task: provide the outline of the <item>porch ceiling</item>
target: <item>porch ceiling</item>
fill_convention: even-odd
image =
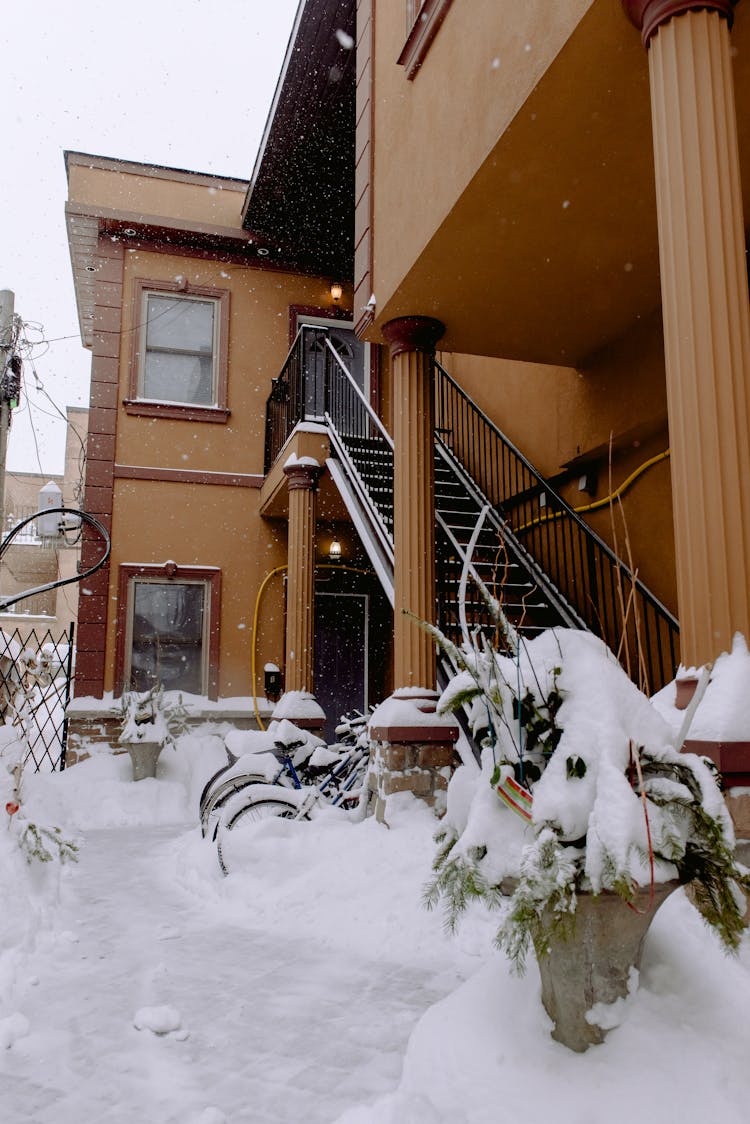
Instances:
[[[379,309],[375,327],[398,315],[417,314],[437,316],[448,328],[440,346],[446,350],[568,365],[583,365],[588,355],[625,332],[631,324],[660,305],[658,249],[647,53],[615,0],[597,0],[391,297]],[[750,14],[739,8],[732,33],[738,106],[747,105],[750,94]],[[745,166],[750,156],[750,116],[740,114],[740,148]],[[743,167],[746,214],[750,200],[750,169]]]

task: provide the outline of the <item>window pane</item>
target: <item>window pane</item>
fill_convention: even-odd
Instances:
[[[201,695],[204,689],[204,674],[203,629],[206,591],[203,583],[147,582],[135,581],[133,585],[133,617],[131,659],[131,689],[144,691],[158,681],[167,689],[177,689]]]
[[[147,352],[144,372],[143,389],[144,397],[161,401],[212,405],[214,399],[213,390],[213,366],[211,358],[202,358],[192,355],[180,355],[163,352]]]
[[[213,349],[213,325],[214,307],[213,302],[190,299],[179,299],[163,296],[149,295],[147,305],[147,348],[154,347],[176,348],[199,352],[210,356]]]
[[[161,401],[205,405],[212,405],[215,401],[214,372],[214,326],[215,302],[148,294],[146,304],[146,342],[139,392],[144,398]]]

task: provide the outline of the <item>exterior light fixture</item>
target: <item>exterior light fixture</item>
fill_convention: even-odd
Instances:
[[[342,561],[342,549],[340,541],[336,538],[334,538],[331,543],[329,549],[329,559],[332,563],[336,563]]]
[[[266,697],[273,702],[277,702],[281,695],[282,678],[280,669],[276,664],[270,663],[266,663],[264,670],[264,689]]]
[[[341,299],[343,292],[343,288],[340,282],[332,282],[330,286],[330,292],[332,300],[336,303]]]

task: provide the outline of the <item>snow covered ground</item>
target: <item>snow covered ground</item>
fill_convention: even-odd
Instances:
[[[444,934],[440,917],[423,910],[420,898],[434,852],[432,814],[406,796],[389,802],[390,830],[370,820],[356,825],[332,810],[309,823],[266,821],[257,825],[257,862],[250,871],[221,878],[213,845],[202,840],[195,826],[199,789],[224,756],[218,739],[191,737],[161,758],[158,779],[131,783],[128,757],[99,756],[62,774],[26,780],[26,814],[78,834],[81,846],[78,864],[32,870],[16,863],[8,846],[0,847],[0,1119],[35,1124],[185,1124],[335,1122],[343,1124],[498,1124],[524,1119],[532,1124],[629,1124],[633,1120],[744,1124],[750,1113],[750,936],[735,959],[727,956],[680,891],[661,908],[648,937],[638,990],[604,1045],[577,1056],[551,1040],[535,965],[519,980],[491,947],[498,916],[473,908],[456,937]]]

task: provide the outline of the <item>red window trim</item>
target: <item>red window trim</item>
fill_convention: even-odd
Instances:
[[[221,601],[221,571],[215,567],[184,566],[169,562],[161,564],[120,564],[118,574],[118,592],[115,653],[115,695],[120,696],[125,688],[125,670],[128,616],[130,609],[129,591],[131,580],[140,578],[163,581],[203,581],[208,587],[209,632],[208,637],[207,696],[215,702],[219,696],[220,621]]]
[[[163,418],[176,420],[195,421],[225,424],[231,415],[229,409],[218,407],[204,407],[193,405],[127,398],[123,400],[123,406],[127,414],[135,416],[143,416]]]
[[[410,6],[407,11],[412,12],[416,11],[405,44],[397,61],[397,65],[404,65],[407,80],[413,80],[423,61],[451,5],[452,0],[425,0],[421,3],[416,0],[407,0]]]
[[[133,283],[130,362],[128,382],[128,397],[122,401],[127,414],[185,420],[225,423],[229,417],[228,399],[229,312],[230,290],[210,286],[199,286],[185,283],[136,278]],[[142,336],[140,318],[145,293],[174,293],[199,299],[203,297],[217,302],[219,311],[216,402],[215,406],[203,406],[190,403],[171,403],[139,397],[139,375],[141,359],[140,349]]]

